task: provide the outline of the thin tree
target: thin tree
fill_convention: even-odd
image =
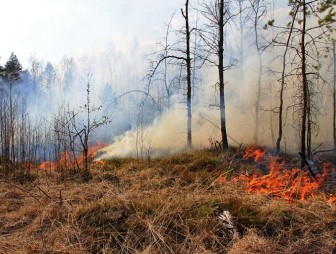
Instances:
[[[299,86],[297,90],[297,95],[294,99],[294,106],[298,107],[298,117],[293,120],[299,123],[300,148],[301,162],[301,167],[307,166],[307,159],[312,159],[312,133],[314,124],[313,119],[314,114],[316,115],[318,108],[314,99],[319,92],[317,86],[319,81],[325,84],[325,79],[321,75],[319,71],[321,67],[320,56],[323,51],[333,31],[331,25],[335,20],[335,13],[333,8],[336,4],[336,1],[323,1],[313,0],[309,1],[303,0],[289,1],[292,6],[290,14],[291,20],[285,29],[290,29],[290,42],[287,37],[286,50],[289,49],[294,53],[291,56],[290,63],[292,67],[285,76],[288,77],[296,77],[299,82]],[[284,83],[284,72],[281,79]]]
[[[245,32],[245,27],[248,21],[251,17],[251,9],[249,5],[247,0],[236,0],[238,7],[239,19],[238,23],[239,31],[239,59],[240,79],[243,80],[244,78],[244,72],[245,52],[245,45],[246,41]]]
[[[191,63],[190,42],[190,37],[189,16],[189,0],[186,0],[185,7],[185,13],[182,8],[181,11],[182,15],[184,18],[185,22],[186,50],[186,65],[187,71],[186,69],[187,75],[186,77],[187,81],[187,119],[188,117],[187,124],[187,145],[189,149],[192,147],[192,107],[191,103],[192,99],[192,93],[191,95],[192,90],[191,81]]]
[[[220,106],[220,113],[221,131],[223,150],[228,150],[229,146],[228,145],[227,133],[226,128],[225,104],[224,87],[224,0],[220,0],[219,7],[219,30],[218,51],[218,70],[219,78]]]
[[[74,131],[74,138],[78,138],[82,149],[83,165],[85,179],[88,180],[90,176],[89,157],[89,144],[91,136],[93,131],[102,126],[110,122],[107,116],[102,116],[98,118],[94,116],[94,113],[101,110],[103,106],[95,107],[91,102],[91,86],[93,82],[93,74],[89,72],[86,76],[86,102],[82,108],[79,112],[72,111],[69,115],[70,119],[69,123],[71,123]],[[76,118],[79,113],[84,113],[83,124],[79,124],[76,119]]]
[[[277,113],[278,115],[278,136],[276,142],[276,150],[278,155],[281,151],[281,143],[283,135],[283,123],[284,101],[284,96],[286,84],[287,72],[287,59],[288,53],[290,49],[292,37],[295,21],[296,16],[299,8],[294,8],[291,13],[292,20],[289,24],[289,27],[281,27],[282,32],[276,35],[276,36],[272,41],[272,46],[284,46],[284,51],[282,57],[282,66],[280,82],[279,101],[279,105]],[[281,36],[287,37],[286,42],[284,43],[278,40],[278,37],[283,37]],[[274,20],[270,20],[265,27],[270,26],[274,26]],[[275,27],[279,29],[280,27]]]
[[[254,39],[256,49],[258,57],[258,72],[257,91],[255,109],[255,119],[254,142],[258,145],[258,135],[260,123],[260,109],[261,97],[262,83],[261,85],[262,79],[263,66],[262,59],[262,54],[267,47],[261,43],[260,28],[260,21],[265,17],[267,9],[264,0],[249,0],[251,11],[251,17],[253,25]]]
[[[205,25],[204,29],[200,30],[200,35],[204,42],[204,49],[205,53],[204,57],[204,61],[211,65],[216,67],[218,71],[219,100],[220,104],[219,106],[220,112],[220,125],[222,144],[222,148],[224,151],[229,149],[227,134],[226,124],[225,101],[225,91],[224,87],[225,83],[224,76],[224,72],[230,68],[235,64],[230,60],[229,65],[225,66],[224,47],[224,32],[225,28],[229,23],[238,13],[231,13],[229,7],[229,2],[225,2],[224,0],[215,0],[209,3],[205,1],[201,4],[201,8],[200,13],[206,18],[207,22]]]
[[[172,28],[172,23],[175,13],[171,17],[169,21],[166,25],[166,31],[165,35],[158,45],[159,49],[151,54],[152,56],[157,57],[158,54],[163,59],[162,64],[162,71],[158,72],[158,66],[154,67],[156,64],[155,60],[150,59],[150,68],[148,72],[146,77],[148,80],[148,84],[146,88],[146,92],[144,93],[150,94],[151,87],[154,82],[158,81],[163,84],[163,89],[158,85],[156,88],[158,98],[157,99],[157,103],[160,114],[167,108],[168,110],[171,109],[172,104],[171,103],[171,98],[174,91],[173,80],[169,80],[169,73],[170,69],[169,68],[171,64],[169,57],[173,53],[172,44],[170,41],[170,35]],[[163,94],[159,93],[162,92]]]
[[[15,118],[16,116],[15,111],[17,107],[14,98],[13,91],[13,87],[14,83],[20,79],[21,75],[22,67],[17,57],[13,52],[10,56],[9,60],[6,63],[4,70],[4,76],[5,80],[9,83],[9,124],[8,128],[9,134],[9,141],[8,146],[4,149],[11,149],[8,153],[8,159],[11,160],[12,170],[13,177],[15,178],[16,174],[16,169],[15,162],[16,164],[15,147]]]
[[[334,71],[333,80],[333,116],[333,134],[334,148],[336,151],[336,51],[335,40],[333,40],[333,68],[334,66],[333,73]]]
[[[166,65],[167,64],[167,60],[171,60],[170,64],[177,65],[181,67],[185,67],[185,78],[186,82],[187,110],[187,145],[188,149],[192,149],[192,69],[191,46],[191,35],[193,30],[190,26],[190,5],[189,0],[185,0],[185,9],[181,8],[181,13],[184,20],[184,28],[178,32],[183,35],[184,47],[182,48],[178,45],[180,41],[174,44],[170,49],[170,55],[166,51],[164,55],[160,55],[160,59],[156,63],[152,63],[152,66],[149,74],[148,75],[150,83],[157,70],[162,63]],[[149,91],[147,94],[149,95]]]

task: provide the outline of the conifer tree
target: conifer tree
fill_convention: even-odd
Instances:
[[[9,81],[15,81],[20,79],[22,67],[16,55],[12,52],[9,59],[6,64],[4,70],[4,77]]]

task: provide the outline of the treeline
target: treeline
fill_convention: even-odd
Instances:
[[[0,126],[1,130],[0,141],[0,176],[9,179],[27,179],[32,176],[32,172],[38,169],[41,163],[45,162],[46,169],[55,169],[61,173],[62,178],[78,173],[83,173],[87,180],[90,176],[90,164],[93,159],[88,147],[98,144],[112,142],[113,138],[132,128],[132,122],[137,121],[138,105],[142,104],[141,111],[145,110],[147,113],[145,117],[148,122],[154,119],[156,110],[151,102],[143,101],[142,97],[137,99],[133,94],[127,92],[125,96],[118,95],[110,83],[100,84],[96,81],[97,74],[91,69],[79,67],[73,58],[64,57],[59,65],[55,65],[32,56],[28,59],[28,69],[23,69],[16,55],[12,53],[8,61],[1,68],[0,84]],[[96,132],[99,127],[100,131]]]
[[[248,142],[259,144],[268,133],[278,154],[284,150],[283,138],[287,135],[290,143],[297,139],[297,147],[302,156],[302,164],[313,159],[314,151],[320,144],[314,144],[314,140],[320,133],[319,119],[326,107],[332,108],[325,116],[330,118],[336,113],[330,102],[333,77],[330,73],[331,60],[335,53],[331,50],[334,43],[335,1],[331,0],[322,1],[318,0],[309,1],[299,0],[288,2],[289,6],[266,0],[241,0],[229,1],[223,0],[201,1],[186,0],[180,10],[173,15],[167,24],[164,37],[149,56],[149,64],[144,74],[138,69],[143,62],[127,66],[118,58],[108,52],[99,59],[89,58],[75,59],[66,57],[57,65],[43,61],[34,56],[30,56],[28,70],[23,70],[15,54],[0,69],[1,123],[1,173],[7,177],[15,177],[20,167],[29,172],[32,163],[48,160],[59,161],[65,154],[70,166],[67,172],[89,171],[88,148],[91,140],[111,141],[111,136],[115,137],[131,129],[135,131],[134,146],[144,153],[150,153],[151,147],[143,148],[146,126],[178,105],[186,109],[186,139],[184,143],[187,148],[193,148],[193,124],[195,120],[195,109],[200,107],[216,109],[216,121],[208,120],[219,128],[221,150],[228,150],[232,142],[239,144],[234,134],[244,126],[237,126],[235,120],[241,112],[245,110],[246,125],[251,138]],[[140,55],[135,46],[132,55]],[[329,126],[335,134],[335,126]],[[100,132],[93,132],[100,127]],[[98,68],[90,68],[96,64]],[[105,82],[107,76],[110,82]]]
[[[211,69],[211,75],[217,75],[212,80],[217,99],[213,105],[219,109],[218,119],[221,136],[221,145],[223,150],[229,150],[228,125],[232,130],[240,127],[230,125],[235,120],[228,118],[226,108],[232,104],[239,107],[239,98],[244,97],[254,100],[249,109],[252,117],[250,125],[253,130],[251,142],[258,144],[266,129],[270,129],[272,142],[277,152],[281,154],[283,147],[283,137],[287,134],[292,137],[290,143],[297,139],[297,147],[302,157],[302,167],[306,165],[306,160],[313,160],[313,151],[323,143],[314,145],[314,140],[320,133],[319,120],[323,110],[334,112],[327,115],[331,120],[336,110],[329,101],[334,84],[333,77],[330,72],[331,61],[336,55],[332,49],[334,43],[336,14],[335,9],[336,1],[331,0],[321,1],[317,0],[309,1],[301,0],[289,1],[287,5],[264,0],[244,0],[228,1],[224,0],[204,1],[186,0],[180,11],[168,23],[166,35],[151,59],[148,75],[148,90],[156,91],[152,88],[159,85],[164,92],[165,104],[169,109],[171,91],[174,87],[171,73],[179,73],[182,78],[187,108],[187,139],[188,147],[192,147],[192,127],[193,97],[198,93],[197,88],[198,77],[203,77],[205,72]],[[183,26],[177,30],[171,23],[180,17]],[[266,115],[271,119],[269,125],[264,124]],[[226,84],[230,84],[230,91],[226,91]],[[330,125],[330,131],[334,132],[335,126]],[[243,85],[249,82],[249,88]],[[322,109],[327,106],[330,110]],[[237,94],[233,94],[233,89]]]
[[[62,162],[48,165],[61,172],[62,178],[74,173],[84,172],[86,180],[90,176],[89,169],[89,162],[90,158],[89,147],[92,141],[91,136],[95,129],[109,123],[109,117],[100,112],[102,107],[91,104],[91,86],[93,82],[93,74],[87,73],[82,82],[82,87],[85,92],[80,99],[81,105],[68,102],[61,97],[72,96],[68,94],[73,77],[69,69],[64,74],[64,82],[70,86],[63,88],[56,88],[56,73],[52,64],[47,63],[43,70],[39,62],[31,58],[31,70],[23,70],[18,58],[13,52],[9,59],[1,69],[0,86],[0,160],[0,176],[9,179],[25,180],[33,176],[32,172],[38,168],[41,162]],[[112,102],[116,98],[109,98]]]

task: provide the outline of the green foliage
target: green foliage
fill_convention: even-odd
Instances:
[[[331,8],[327,11],[329,12],[321,19],[319,19],[318,23],[320,26],[330,24],[335,22],[336,21],[335,16],[336,18],[336,13],[334,9],[335,8]]]
[[[265,26],[262,28],[266,30],[269,26],[273,26],[274,24],[274,19],[272,19],[268,21],[267,24],[263,25]]]
[[[275,21],[274,19],[270,20],[269,20],[267,24],[270,26],[273,26]]]
[[[11,81],[15,81],[21,78],[20,73],[22,69],[22,67],[16,55],[12,52],[9,59],[6,64],[4,70],[4,76],[7,80]]]
[[[322,1],[320,5],[317,9],[317,11],[321,13],[325,11],[333,6],[335,6],[336,4],[336,0],[324,0],[326,1]]]

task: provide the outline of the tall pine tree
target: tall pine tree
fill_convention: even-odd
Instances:
[[[4,73],[3,75],[7,81],[15,81],[19,79],[20,80],[22,67],[16,55],[12,52],[9,59],[6,64],[3,73]]]

